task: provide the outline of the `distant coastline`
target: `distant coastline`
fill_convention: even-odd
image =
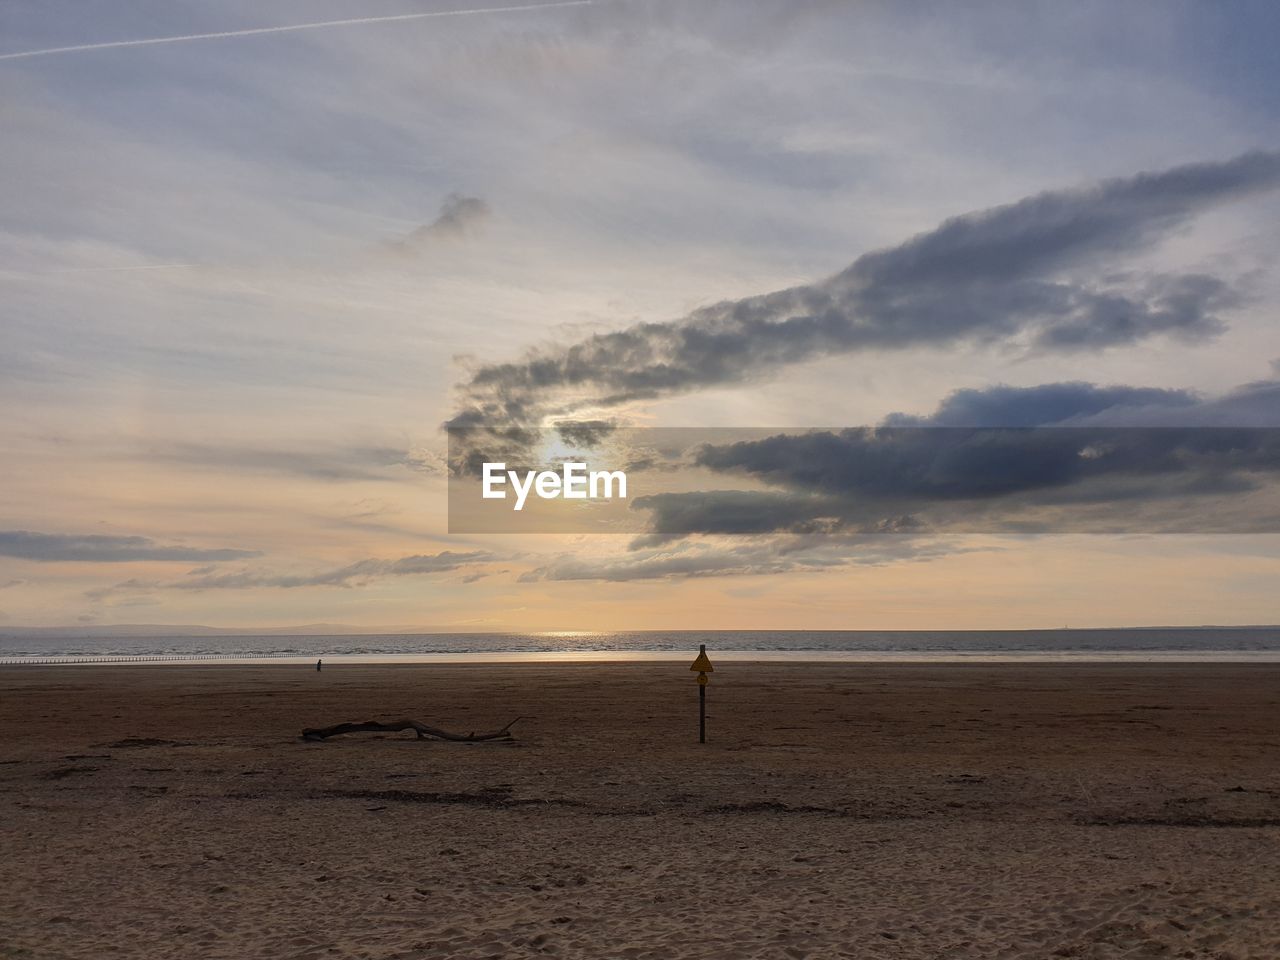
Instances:
[[[325,659],[363,663],[679,660],[703,644],[722,658],[739,660],[980,662],[1087,661],[1280,661],[1280,626],[1226,627],[1170,627],[971,631],[660,631],[524,633],[249,633],[65,635],[53,630],[0,633],[0,663],[59,662],[220,662],[293,663]]]
[[[585,634],[598,635],[621,633],[629,634],[766,633],[803,633],[826,634],[866,633],[923,634],[943,632],[961,634],[995,633],[1000,634],[1070,631],[1077,632],[1105,631],[1116,632],[1221,630],[1280,630],[1280,624],[1164,624],[1088,627],[1066,625],[1057,627],[1018,627],[952,630],[909,629],[897,630],[822,629],[804,630],[736,630],[731,628],[708,630],[665,630],[657,629],[622,631],[568,629],[561,631],[514,631],[462,626],[383,625],[367,627],[348,624],[315,623],[272,627],[220,627],[196,624],[89,624],[44,626],[16,625],[0,625],[0,639],[25,636],[92,637],[149,636],[180,637],[218,636],[375,636],[506,635],[517,633],[532,635]]]

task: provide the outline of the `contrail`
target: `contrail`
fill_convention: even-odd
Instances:
[[[206,33],[66,46],[0,54],[0,60],[5,60],[107,49],[248,36],[355,25],[434,18],[503,13],[589,5],[595,4],[596,0],[556,0],[552,2],[494,7],[422,12],[396,15],[365,17]]]

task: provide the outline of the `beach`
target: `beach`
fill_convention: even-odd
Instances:
[[[708,743],[697,743],[697,685],[687,662],[543,664],[254,665],[9,667],[0,669],[0,803],[4,812],[0,889],[0,957],[463,958],[555,956],[577,958],[1272,958],[1280,946],[1280,664],[984,664],[720,663],[708,687]],[[455,743],[416,739],[412,733],[360,733],[307,743],[301,729],[348,721],[414,719],[462,733],[499,729],[517,716],[512,742]]]

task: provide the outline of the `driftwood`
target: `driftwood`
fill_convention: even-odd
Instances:
[[[340,723],[329,727],[303,729],[302,739],[317,741],[341,734],[360,732],[396,732],[413,729],[418,740],[431,738],[454,742],[471,742],[512,740],[511,727],[522,717],[516,717],[500,730],[484,733],[471,732],[462,734],[445,730],[411,719],[405,719],[388,722],[373,721]]]

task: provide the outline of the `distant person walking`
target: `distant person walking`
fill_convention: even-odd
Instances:
[[[316,668],[317,672],[321,672],[322,664],[322,660],[318,659],[316,663]]]

